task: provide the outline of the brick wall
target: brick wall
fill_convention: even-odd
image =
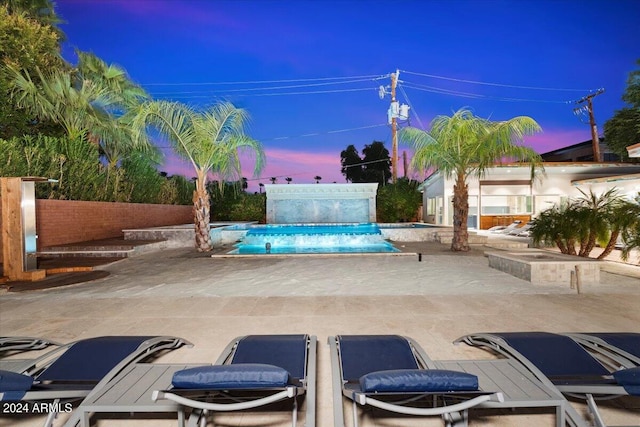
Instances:
[[[187,206],[101,202],[77,201],[38,199],[36,203],[36,212],[38,243],[38,249],[49,246],[123,236],[122,229],[145,228],[159,226],[193,223],[192,206]],[[2,255],[2,242],[0,238],[0,263]],[[2,213],[0,209],[0,220]]]

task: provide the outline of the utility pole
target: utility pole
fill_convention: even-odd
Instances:
[[[392,183],[396,183],[397,179],[397,168],[398,152],[397,129],[397,108],[398,104],[396,98],[396,88],[399,74],[399,70],[396,70],[396,73],[391,73],[391,109],[392,113],[391,117],[392,145]]]
[[[599,141],[596,123],[593,111],[593,98],[598,95],[604,93],[604,89],[602,88],[593,93],[586,96],[577,101],[576,100],[576,104],[581,104],[585,102],[587,103],[586,109],[589,114],[589,122],[591,130],[593,149],[594,162],[601,162],[602,160],[600,152]],[[573,111],[580,110],[582,109],[578,108]]]

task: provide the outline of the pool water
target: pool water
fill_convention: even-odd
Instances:
[[[287,254],[332,253],[387,253],[400,252],[395,247],[384,239],[379,227],[375,224],[367,223],[363,224],[317,224],[273,225],[251,226],[243,239],[230,254]]]

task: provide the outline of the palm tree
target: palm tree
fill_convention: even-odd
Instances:
[[[622,197],[616,188],[612,188],[598,196],[591,189],[588,194],[579,189],[582,196],[574,201],[577,205],[585,210],[585,217],[582,223],[586,230],[580,244],[579,256],[588,257],[595,246],[597,241],[604,241],[610,233],[610,225],[608,221],[613,207],[622,202]]]
[[[288,184],[290,184],[291,183],[293,179],[290,177],[286,177],[285,180],[287,183]]]
[[[264,184],[262,183],[257,184],[259,185],[259,190],[260,194],[262,194],[264,186]]]
[[[632,230],[640,227],[640,204],[622,200],[611,207],[606,214],[608,223],[610,227],[611,231],[608,241],[602,253],[596,258],[601,259],[606,258],[614,249],[619,237],[623,235],[623,242],[625,236],[630,237]]]
[[[514,140],[519,141],[525,136],[538,132],[542,129],[533,119],[525,116],[516,117],[506,121],[494,122],[474,116],[470,110],[462,108],[450,116],[438,116],[432,121],[430,133],[409,126],[401,131],[401,139],[415,148],[412,166],[416,169],[426,170],[434,168],[446,177],[455,179],[453,202],[453,213],[454,233],[451,247],[453,251],[469,251],[467,223],[468,211],[468,186],[467,179],[472,176],[482,177],[489,168],[506,158],[518,161],[530,162],[532,179],[541,163],[541,157],[530,148],[514,144]]]
[[[137,139],[148,138],[145,132],[147,125],[154,126],[158,131],[166,136],[172,144],[176,152],[191,163],[196,173],[196,187],[193,194],[196,247],[200,251],[209,251],[213,247],[210,235],[210,197],[206,189],[208,175],[213,172],[220,176],[220,187],[224,186],[224,179],[239,179],[241,171],[239,156],[240,150],[247,149],[254,152],[256,158],[255,163],[254,174],[258,175],[264,163],[264,152],[259,142],[247,136],[243,131],[249,114],[244,110],[237,108],[232,103],[222,102],[214,105],[205,111],[199,112],[182,103],[163,101],[151,101],[137,107],[132,113],[130,122]]]
[[[99,145],[109,164],[114,165],[129,152],[137,150],[143,151],[151,149],[146,140],[139,140],[137,146],[130,135],[130,128],[124,125],[120,119],[125,112],[139,104],[148,97],[145,91],[129,79],[125,71],[119,67],[107,64],[95,55],[78,51],[79,62],[77,68],[69,70],[57,69],[47,72],[37,69],[35,79],[27,72],[8,66],[8,72],[11,77],[11,94],[17,106],[29,110],[36,118],[54,121],[62,126],[70,139],[86,139]]]
[[[581,241],[588,236],[588,230],[584,225],[588,214],[585,209],[578,206],[574,203],[562,203],[539,213],[530,230],[530,236],[534,245],[551,246],[555,244],[562,254],[577,255],[576,250],[576,243]]]
[[[316,176],[312,179],[316,180],[316,183],[319,183],[322,178],[323,177],[317,176]]]
[[[276,184],[277,180],[277,177],[271,177],[270,180],[272,184]]]

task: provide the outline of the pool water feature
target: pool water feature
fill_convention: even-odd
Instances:
[[[251,226],[243,239],[230,254],[268,254],[321,253],[387,253],[400,252],[394,246],[385,240],[378,225],[370,223],[362,224],[346,224],[270,225]]]

